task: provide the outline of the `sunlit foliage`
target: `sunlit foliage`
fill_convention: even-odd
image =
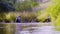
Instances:
[[[51,20],[55,26],[60,26],[60,0],[51,0],[52,2],[52,4],[48,6],[47,11],[50,15],[51,16]]]
[[[17,20],[16,19],[16,15],[13,14],[15,13],[10,12],[7,14],[5,14],[5,21],[9,22],[8,21],[10,22],[13,21]]]
[[[37,18],[40,22],[44,22],[48,16],[48,13],[43,11],[38,11],[37,14]]]

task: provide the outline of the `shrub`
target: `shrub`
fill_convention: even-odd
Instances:
[[[5,18],[5,14],[4,13],[0,13],[0,22],[4,22],[3,21]]]
[[[22,14],[21,17],[21,21],[24,22],[33,22],[31,21],[35,22],[36,21],[36,17],[38,17],[33,13],[24,13],[26,14]]]
[[[60,0],[50,0],[54,3],[52,4],[51,4],[47,7],[47,11],[50,15],[51,16],[51,20],[53,24],[56,28],[56,30],[60,30],[60,28],[57,26],[60,26]],[[58,28],[57,29],[57,27],[58,27]]]
[[[11,21],[15,22],[16,16],[15,17],[14,13],[8,13],[7,15],[6,13],[5,22],[11,22]]]
[[[38,11],[37,14],[37,18],[39,22],[44,22],[48,16],[48,13],[46,12]]]

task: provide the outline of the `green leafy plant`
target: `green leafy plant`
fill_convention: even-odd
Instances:
[[[32,8],[38,5],[38,2],[37,1],[35,2],[31,0],[26,0],[23,2],[18,2],[17,6],[16,7],[16,11],[32,11]]]
[[[0,22],[4,22],[3,21],[5,18],[5,13],[0,13]]]
[[[5,19],[6,22],[11,22],[11,21],[15,22],[16,18],[16,14],[15,16],[13,12],[12,14],[11,12],[5,15],[6,16]]]
[[[37,11],[37,18],[40,22],[44,22],[48,16],[48,13],[46,12],[41,11]]]
[[[21,16],[22,23],[23,22],[35,22],[37,18],[36,14],[35,14],[31,12],[32,13],[23,13]]]
[[[58,26],[56,27],[60,26],[60,0],[50,0],[53,2],[52,5],[51,5],[47,7],[47,11],[50,15],[51,16],[51,20],[54,24],[54,26]],[[60,28],[56,28],[59,29],[60,29]]]

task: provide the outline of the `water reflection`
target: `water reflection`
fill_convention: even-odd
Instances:
[[[36,22],[35,24],[4,24],[4,26],[2,27],[3,29],[1,30],[1,28],[0,28],[0,32],[4,32],[3,34],[60,34],[60,31],[54,30],[54,26],[49,25],[46,23],[45,24],[39,24],[39,23],[37,24]],[[2,25],[0,25],[0,27],[2,26],[3,24]],[[2,31],[2,30],[5,30],[5,31]],[[5,33],[6,30],[7,33]],[[3,27],[4,27],[4,28]],[[7,27],[7,28],[6,27]],[[9,33],[8,33],[9,32]]]
[[[41,24],[44,25],[39,27],[36,25],[37,27],[32,26],[34,27],[23,28],[21,31],[18,31],[18,34],[60,34],[60,31],[57,31],[53,29],[55,27],[53,26],[45,25]]]
[[[28,28],[18,32],[20,34],[60,34],[60,31],[56,31],[52,29],[54,28],[51,26],[41,26],[43,27],[38,27],[32,28]]]

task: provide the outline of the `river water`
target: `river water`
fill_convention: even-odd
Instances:
[[[18,29],[15,29],[18,31],[14,33],[17,34],[60,34],[60,31],[58,31],[54,30],[54,26],[49,25],[48,26],[46,22],[46,24],[42,24],[42,26],[40,23],[40,27],[38,24],[35,24],[34,26],[32,25],[32,27],[30,27],[31,25],[30,23],[30,25],[29,27],[27,27],[24,25],[26,28],[24,28],[21,30],[20,31],[18,27],[17,26]],[[21,26],[20,24],[19,28]],[[27,24],[26,23],[26,25],[27,25]],[[37,26],[35,26],[35,25],[36,25]]]
[[[3,33],[1,29],[3,28],[4,29],[6,29],[7,32],[6,34],[9,32],[10,32],[9,34],[60,34],[60,31],[58,31],[54,29],[55,28],[54,26],[51,26],[51,24],[50,23],[11,23],[9,24],[9,23],[6,24],[6,27],[4,27],[5,26],[5,24],[3,24],[4,26],[2,27],[2,25],[0,24],[1,26],[0,26],[0,29],[1,31],[0,31],[0,34],[1,32]],[[3,27],[4,27],[4,28]]]

